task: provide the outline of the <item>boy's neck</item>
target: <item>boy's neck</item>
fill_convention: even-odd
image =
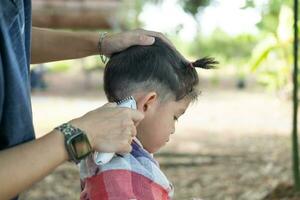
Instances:
[[[133,140],[142,148],[146,151],[153,157],[153,154],[149,152],[145,149],[144,149],[143,145],[137,137],[134,137]]]

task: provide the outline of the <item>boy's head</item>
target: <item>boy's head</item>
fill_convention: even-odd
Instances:
[[[198,95],[197,86],[199,82],[198,76],[195,67],[205,68],[206,69],[213,68],[216,63],[213,59],[207,58],[203,58],[193,63],[188,62],[181,54],[157,37],[155,43],[150,46],[134,46],[112,56],[106,66],[104,74],[104,89],[107,97],[110,102],[114,102],[119,101],[127,97],[132,96],[137,100],[137,109],[145,114],[145,118],[139,124],[137,128],[137,136],[143,145],[145,149],[152,153],[156,151],[166,143],[169,139],[170,134],[175,133],[175,121],[184,113],[191,101],[196,100]]]

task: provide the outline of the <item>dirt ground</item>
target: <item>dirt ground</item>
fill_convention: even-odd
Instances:
[[[171,138],[171,140],[156,156],[163,170],[175,186],[175,200],[195,199],[216,200],[261,200],[280,183],[291,183],[292,179],[291,168],[291,141],[290,137],[291,127],[291,102],[278,99],[276,95],[251,88],[242,91],[223,87],[222,82],[220,87],[203,89],[202,95],[197,103],[192,105],[181,119],[177,125],[176,132]],[[37,137],[41,137],[55,126],[80,115],[105,103],[105,99],[102,90],[94,84],[87,83],[82,79],[78,79],[78,83],[71,86],[59,83],[60,76],[48,76],[51,80],[47,92],[34,92],[32,98],[34,121]],[[80,191],[78,170],[76,166],[70,163],[65,163],[48,176],[21,195],[21,200],[27,200],[78,199]]]

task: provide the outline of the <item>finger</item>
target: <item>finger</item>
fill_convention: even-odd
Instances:
[[[132,145],[131,144],[133,139],[131,136],[128,140],[128,144]]]
[[[135,123],[134,121],[134,126],[137,127],[139,125],[140,121],[136,121]]]
[[[156,37],[160,38],[161,39],[172,47],[175,48],[175,47],[170,40],[161,33],[159,32],[145,30],[141,29],[142,30],[137,30],[140,32],[145,35]]]
[[[170,40],[163,34],[159,32],[151,31],[140,29],[138,31],[143,34],[146,35],[160,38],[164,42],[168,45],[182,57],[182,59],[186,61],[187,62],[189,61],[185,59],[187,58],[185,58],[178,52],[176,48]]]
[[[105,104],[101,107],[116,107],[117,105],[117,104],[113,102],[110,102]]]
[[[155,42],[155,38],[151,36],[142,34],[137,37],[139,37],[137,41],[138,41],[138,45],[151,45]]]
[[[131,126],[131,132],[130,130],[131,134],[131,137],[136,137],[137,131],[135,126]]]
[[[130,126],[129,126],[123,131],[126,137],[131,140],[132,138],[136,136],[136,129],[134,125]]]
[[[152,36],[150,36],[138,31],[131,31],[133,32],[129,32],[129,35],[127,43],[128,43],[128,46],[137,45],[151,45],[155,42],[155,38]]]
[[[132,130],[132,126],[128,127],[127,127],[124,132],[124,136],[125,135],[127,140],[126,140],[128,144],[130,144],[131,145],[133,137],[133,134],[135,133],[132,133],[133,129]]]
[[[139,122],[144,118],[144,114],[141,112],[137,110],[134,110],[130,109],[130,112],[131,118],[135,124]]]
[[[137,30],[146,35],[157,37],[161,39],[167,44],[175,51],[181,56],[181,58],[187,62],[189,61],[185,59],[187,58],[185,58],[178,52],[176,48],[170,40],[163,34],[159,32],[145,30],[141,29],[142,30]]]
[[[116,153],[129,153],[133,150],[132,149],[131,145],[127,144],[125,146],[120,149],[121,150]]]
[[[126,152],[130,153],[132,150],[132,146],[130,145],[128,145],[127,149],[126,147]]]

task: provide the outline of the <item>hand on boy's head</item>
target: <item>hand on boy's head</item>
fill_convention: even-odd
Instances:
[[[108,35],[103,39],[102,48],[102,53],[107,56],[110,56],[114,53],[116,53],[126,49],[131,46],[138,45],[151,45],[154,43],[155,39],[154,37],[158,37],[160,38],[171,46],[175,48],[173,45],[162,33],[140,29],[136,29],[131,31]]]
[[[137,30],[139,31],[143,34],[148,36],[157,37],[164,41],[167,44],[173,48],[176,49],[175,47],[169,39],[163,34],[159,32],[153,31],[151,31],[140,29]]]
[[[87,135],[91,144],[92,148],[96,151],[101,152],[131,152],[131,143],[132,137],[135,137],[136,131],[135,123],[137,123],[143,119],[144,115],[139,111],[126,108],[117,107],[115,103],[109,103],[95,110],[89,112],[83,116],[79,118],[72,120],[70,123],[84,131]]]

